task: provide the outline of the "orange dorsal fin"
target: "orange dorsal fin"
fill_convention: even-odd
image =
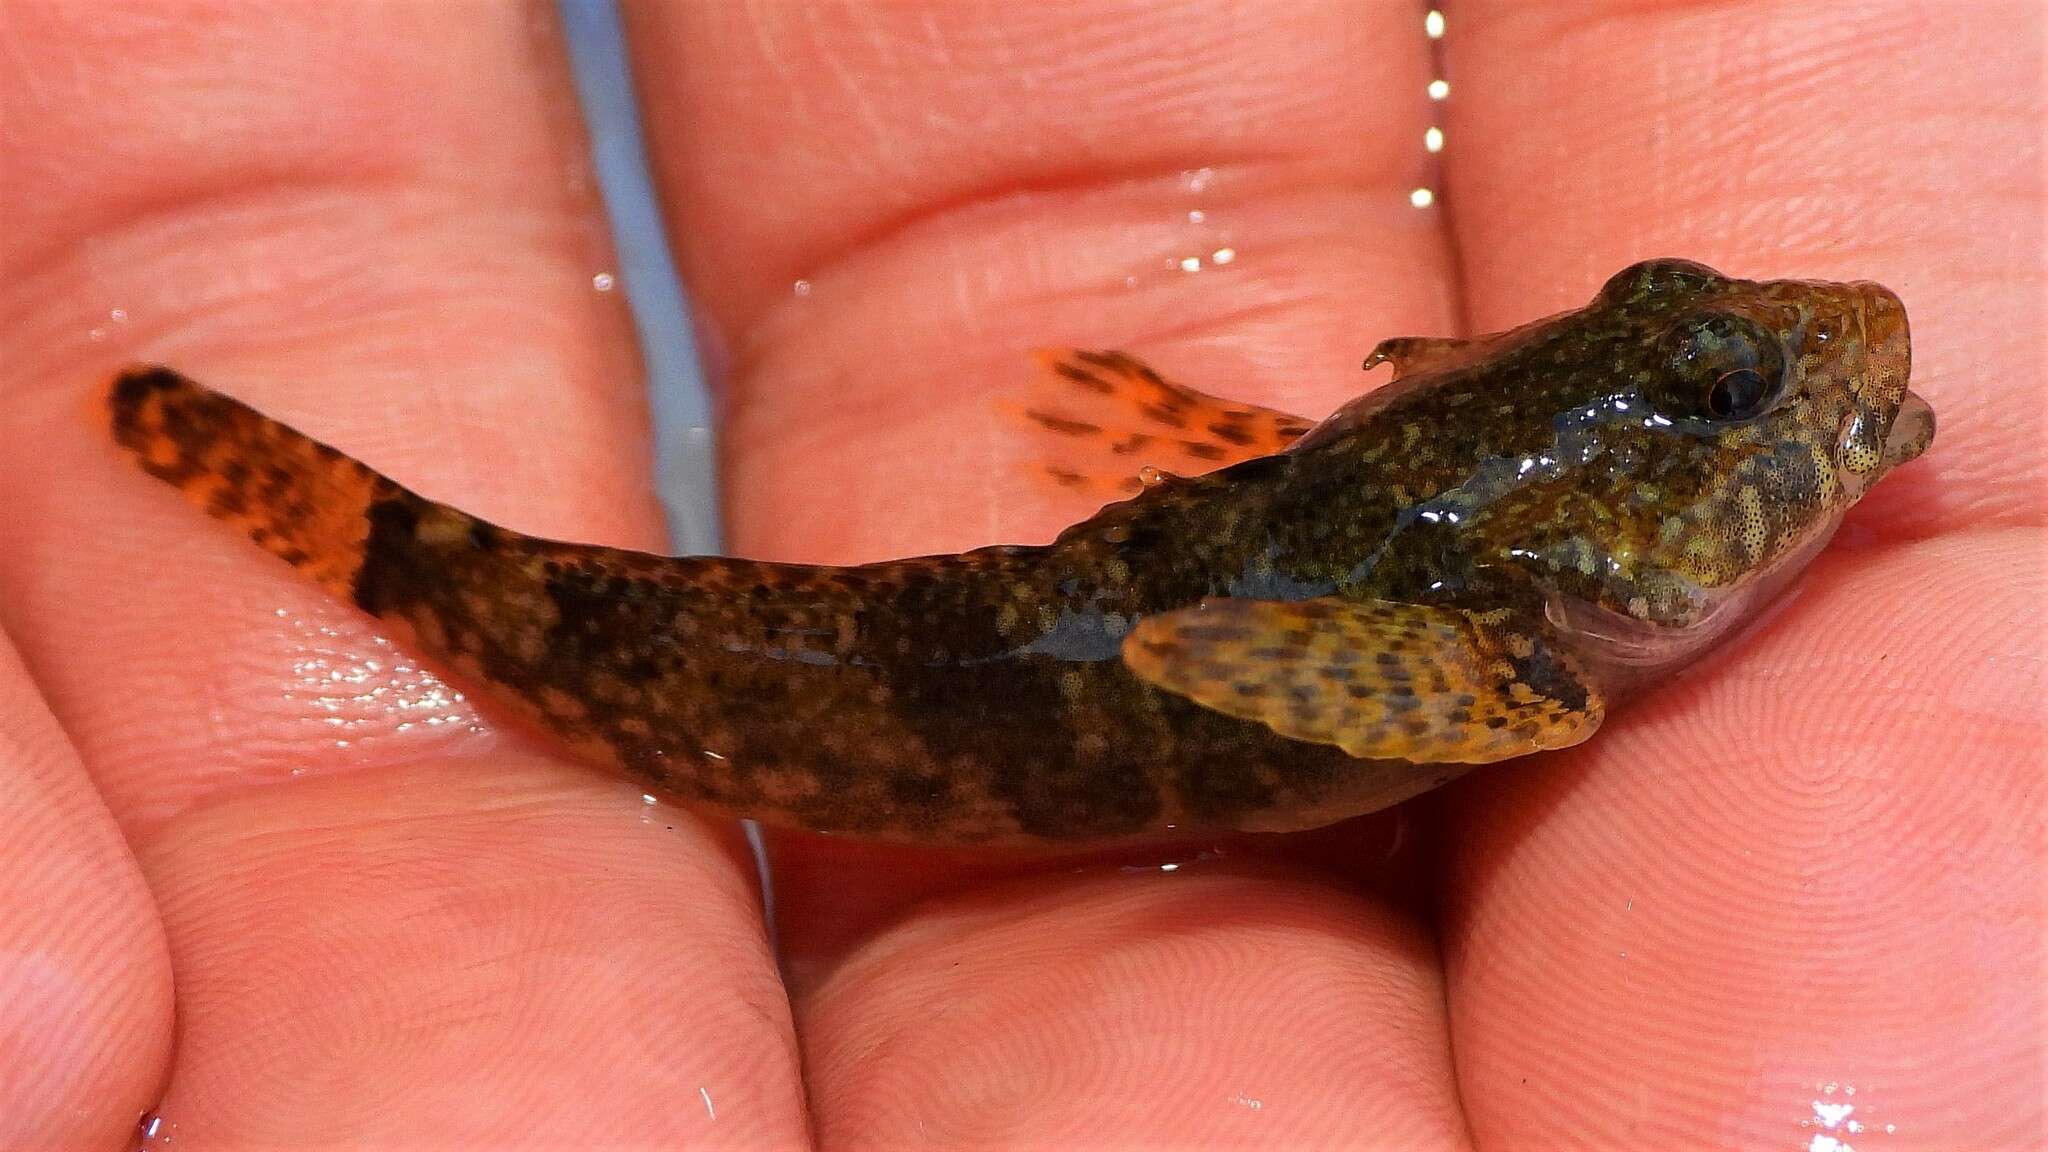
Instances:
[[[1106,500],[1127,498],[1148,486],[1140,474],[1195,475],[1250,459],[1282,452],[1314,424],[1307,419],[1260,406],[1225,400],[1170,381],[1141,361],[1123,352],[1044,348],[1033,355],[1042,370],[1024,402],[1004,401],[1002,407],[1036,434],[1056,441],[1053,458],[1032,464],[1036,477],[1063,492],[1079,493]]]

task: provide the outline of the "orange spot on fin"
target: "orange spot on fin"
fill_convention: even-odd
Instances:
[[[1144,363],[1122,352],[1047,348],[1033,354],[1042,371],[1025,402],[999,402],[1001,407],[1033,433],[1058,439],[1059,462],[1036,465],[1041,477],[1060,490],[1113,499],[1125,498],[1150,485],[1138,479],[1145,469],[1189,476],[1282,451],[1313,425],[1313,421],[1267,408],[1224,400],[1166,380]]]

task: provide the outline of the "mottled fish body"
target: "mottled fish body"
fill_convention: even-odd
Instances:
[[[165,368],[131,368],[111,388],[113,432],[149,472],[400,633],[475,693],[527,715],[579,750],[705,809],[782,825],[931,843],[1080,842],[1167,832],[1304,829],[1389,806],[1483,764],[1584,741],[1623,694],[1667,675],[1748,618],[1804,566],[1867,487],[1932,441],[1932,412],[1906,388],[1910,349],[1903,306],[1879,285],[1730,279],[1699,265],[1665,259],[1625,269],[1586,307],[1487,338],[1387,340],[1366,363],[1393,363],[1397,378],[1317,423],[1184,389],[1121,353],[1050,354],[1043,393],[1019,411],[1035,427],[1123,471],[1051,466],[1053,483],[1123,497],[1048,543],[841,568],[663,556],[527,537],[414,494],[355,460]]]

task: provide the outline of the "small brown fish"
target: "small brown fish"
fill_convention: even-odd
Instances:
[[[535,719],[577,749],[707,810],[784,825],[930,843],[1075,842],[1170,832],[1306,829],[1394,804],[1483,764],[1585,741],[1618,698],[1687,662],[1754,613],[1808,563],[1868,486],[1932,442],[1933,414],[1907,387],[1910,342],[1902,303],[1877,284],[1736,280],[1689,261],[1655,260],[1623,270],[1584,308],[1479,339],[1390,339],[1365,364],[1392,363],[1397,378],[1318,422],[1201,395],[1116,352],[1049,356],[1046,394],[1019,413],[1109,467],[1053,466],[1045,478],[1066,487],[1127,495],[1045,544],[837,568],[641,553],[527,537],[414,494],[345,455],[162,367],[125,370],[111,388],[112,431],[147,471],[411,640],[468,686]]]

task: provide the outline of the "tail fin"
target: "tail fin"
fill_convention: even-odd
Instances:
[[[376,507],[405,506],[416,515],[431,505],[395,483],[340,452],[169,369],[137,365],[116,376],[108,395],[115,440],[135,455],[143,469],[179,489],[208,514],[243,529],[254,542],[298,568],[333,593],[355,601]]]
[[[212,516],[244,529],[250,538],[468,679],[466,687],[495,697],[578,742],[626,739],[592,726],[602,705],[585,674],[601,677],[638,669],[663,622],[677,614],[673,600],[633,594],[630,585],[666,576],[686,583],[690,562],[523,536],[415,494],[340,452],[166,368],[136,366],[115,378],[108,397],[113,435],[149,473],[171,484]]]

